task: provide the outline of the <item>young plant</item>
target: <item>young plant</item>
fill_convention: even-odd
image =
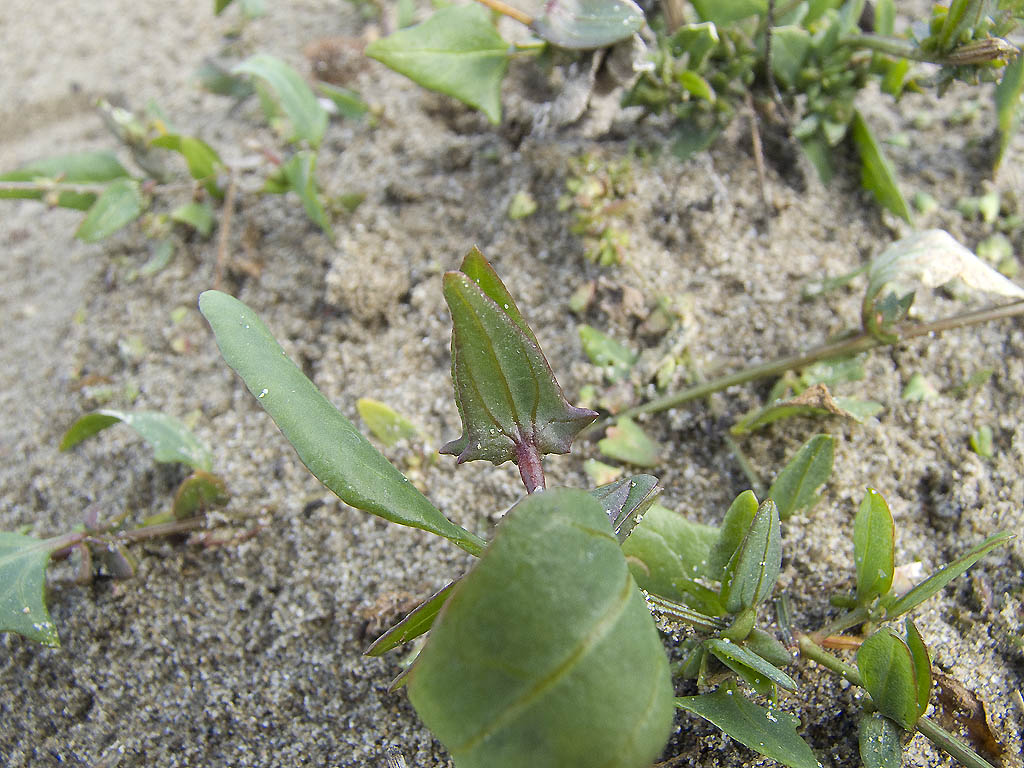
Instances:
[[[152,516],[134,525],[127,523],[125,515],[109,520],[101,520],[97,508],[91,507],[85,511],[82,523],[71,532],[40,540],[19,532],[0,532],[0,632],[14,632],[47,646],[60,647],[59,635],[46,607],[45,580],[48,563],[74,555],[78,560],[78,581],[86,584],[101,565],[113,578],[128,578],[135,574],[135,563],[126,546],[132,542],[190,532],[204,525],[203,513],[208,509],[226,504],[229,498],[224,482],[211,472],[212,458],[208,449],[176,418],[157,412],[128,412],[101,410],[82,416],[65,434],[60,444],[61,451],[69,450],[83,440],[119,422],[131,427],[153,447],[155,461],[185,464],[195,470],[179,486],[169,511]]]
[[[357,431],[287,356],[254,312],[236,299],[214,290],[199,299],[222,353],[316,477],[351,506],[446,538],[479,559],[469,572],[430,597],[366,651],[377,656],[430,631],[416,661],[392,686],[407,686],[412,704],[462,768],[470,766],[647,766],[662,752],[671,728],[673,704],[707,718],[748,746],[795,768],[816,767],[814,754],[795,732],[795,718],[772,706],[766,710],[743,695],[739,680],[759,695],[773,696],[777,686],[795,690],[796,682],[782,668],[794,660],[782,642],[757,627],[758,609],[771,597],[781,564],[780,506],[789,513],[812,505],[831,468],[832,439],[819,435],[804,448],[772,487],[773,498],[759,504],[751,491],[736,499],[720,528],[695,524],[653,503],[658,481],[647,474],[622,478],[588,492],[563,488],[545,490],[543,455],[567,452],[573,439],[597,414],[567,403],[530,329],[508,291],[480,253],[474,249],[456,271],[443,276],[444,294],[453,318],[452,375],[464,434],[442,449],[464,461],[515,462],[528,494],[510,509],[487,541],[447,518]],[[891,593],[892,537],[872,491],[866,521],[855,523],[858,601],[838,626],[889,620],[908,612],[1008,536],[995,536],[902,597]],[[862,678],[884,720],[870,724],[888,738],[892,726],[920,729],[947,749],[969,750],[936,726],[919,719],[926,698],[923,642],[910,628],[906,641],[893,634],[865,643]],[[702,638],[684,640],[685,662],[677,672],[718,688],[715,692],[674,699],[668,662],[649,609],[702,630]],[[906,644],[913,673],[891,683],[883,661],[893,642]],[[801,636],[801,648],[820,649],[817,634]],[[913,714],[904,703],[912,683]]]

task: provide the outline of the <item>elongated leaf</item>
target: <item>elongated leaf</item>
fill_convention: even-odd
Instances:
[[[656,503],[648,509],[642,521],[623,544],[623,549],[635,579],[641,587],[652,593],[689,604],[681,580],[706,576],[709,552],[718,535],[718,529],[692,521]]]
[[[905,621],[906,637],[907,645],[910,650],[915,672],[917,700],[917,710],[919,716],[923,715],[927,709],[931,691],[932,679],[930,657],[921,635],[909,617]]]
[[[952,580],[963,573],[987,553],[1014,538],[1014,534],[1003,532],[992,536],[953,562],[948,564],[906,593],[888,608],[887,618],[895,618],[908,612],[939,591]]]
[[[293,68],[273,56],[262,54],[256,54],[232,69],[232,73],[245,73],[260,78],[269,87],[283,112],[291,124],[292,141],[304,141],[314,148],[320,146],[329,118],[308,84]]]
[[[867,638],[858,650],[856,660],[862,683],[879,711],[905,729],[912,729],[919,716],[915,667],[908,644],[890,628],[883,627]]]
[[[320,481],[351,506],[380,516],[390,521],[428,531],[449,539],[469,553],[478,554],[483,548],[483,540],[445,518],[327,399],[287,356],[257,315],[240,301],[218,291],[207,291],[200,296],[200,309],[212,327],[223,356],[292,444],[302,461]]]
[[[726,567],[725,579],[722,586],[722,598],[727,611],[734,613],[757,606],[771,593],[781,566],[781,537],[778,510],[774,502],[769,499],[761,504],[743,540]]]
[[[605,456],[641,467],[653,467],[659,465],[661,458],[661,446],[651,438],[631,418],[622,418],[606,430],[606,437],[599,441],[598,449]]]
[[[137,182],[130,179],[123,179],[112,182],[92,205],[76,231],[75,236],[85,242],[96,242],[114,233],[140,216],[143,210],[144,202]]]
[[[371,108],[356,91],[326,82],[319,81],[315,84],[316,90],[331,101],[341,117],[351,119],[358,119],[370,112]]]
[[[208,237],[212,230],[214,222],[214,214],[210,204],[192,201],[176,208],[171,214],[171,219],[194,228],[202,237]]]
[[[547,0],[541,15],[534,19],[531,27],[538,36],[555,46],[571,49],[585,50],[605,47],[630,37],[643,27],[645,19],[642,9],[631,0]]]
[[[722,686],[710,694],[676,698],[677,707],[706,719],[730,736],[754,751],[792,768],[818,768],[818,761],[810,748],[796,732],[799,721],[795,716],[775,708],[765,709],[743,697],[738,691]]]
[[[151,145],[179,153],[185,160],[190,174],[194,180],[203,182],[210,193],[219,197],[221,193],[216,184],[216,173],[222,162],[217,152],[205,142],[195,137],[176,134],[167,134],[152,141]]]
[[[637,355],[625,346],[602,332],[588,325],[580,325],[579,330],[580,338],[585,352],[593,364],[602,368],[607,379],[613,382],[628,376],[631,368],[636,361]]]
[[[648,765],[661,753],[672,726],[672,690],[667,660],[649,610],[629,572],[603,507],[587,493],[572,489],[555,489],[529,496],[506,514],[494,539],[472,571],[454,588],[408,678],[409,698],[425,723],[449,750],[460,768],[565,768],[637,768]]]
[[[902,729],[892,720],[877,711],[862,717],[859,723],[859,749],[864,768],[899,768],[902,764],[903,750],[901,741]]]
[[[280,169],[286,181],[287,189],[296,193],[302,202],[305,211],[310,220],[319,226],[332,241],[334,236],[330,221],[320,199],[320,193],[315,174],[316,158],[316,153],[310,150],[301,150],[293,155]]]
[[[114,154],[108,151],[89,151],[50,157],[28,163],[15,170],[0,175],[0,181],[16,181],[20,182],[53,181],[58,191],[56,198],[57,205],[84,211],[89,209],[97,199],[97,194],[59,191],[59,182],[70,184],[103,183],[129,177],[128,171],[123,167]],[[41,190],[0,190],[0,198],[43,199],[45,193]]]
[[[739,673],[737,666],[741,665],[754,672],[765,681],[770,681],[790,690],[797,690],[797,684],[790,676],[757,654],[738,644],[725,639],[711,639],[704,642],[705,646],[718,658],[728,666]],[[751,682],[756,687],[760,683]],[[744,674],[745,680],[748,676]]]
[[[372,433],[385,445],[389,447],[393,446],[403,439],[416,439],[419,435],[417,428],[413,424],[384,403],[371,398],[360,398],[356,404],[357,411]]]
[[[998,170],[1010,142],[1020,126],[1022,102],[1024,94],[1024,56],[1017,55],[1006,67],[1002,77],[995,90],[995,100],[998,123],[999,143],[993,168]]]
[[[768,497],[774,500],[779,509],[780,519],[785,520],[795,512],[813,505],[818,499],[817,490],[827,482],[832,472],[834,455],[834,440],[830,435],[819,434],[807,441],[779,474],[769,490]]]
[[[898,185],[895,171],[861,114],[858,110],[854,116],[852,127],[853,139],[861,159],[861,174],[862,186],[872,194],[880,205],[912,224],[912,212]]]
[[[608,514],[613,529],[620,543],[626,540],[654,502],[661,490],[656,477],[649,475],[635,475],[616,480],[593,489],[588,492],[600,502]]]
[[[0,532],[0,632],[15,632],[44,645],[52,647],[60,647],[59,637],[45,604],[45,571],[50,558],[49,542],[14,533]]]
[[[498,464],[511,460],[518,464],[534,455],[568,452],[574,436],[597,416],[594,411],[569,405],[532,333],[524,330],[525,322],[498,278],[480,252],[474,249],[466,258],[460,272],[447,272],[443,278],[444,294],[453,318],[452,353],[452,375],[464,435],[441,448],[442,453],[457,455],[459,462],[484,459]]]
[[[787,666],[793,662],[793,656],[789,649],[771,634],[755,627],[743,642],[743,646],[756,654],[771,664],[777,667]]]
[[[758,510],[758,501],[753,491],[745,491],[736,497],[725,514],[723,522],[708,558],[708,576],[717,581],[723,581],[726,567],[746,535]]]
[[[363,654],[370,656],[382,656],[390,650],[414,639],[429,631],[442,607],[449,597],[457,582],[452,582],[447,585],[424,601],[405,617],[377,639]]]
[[[895,567],[894,556],[894,522],[888,506],[880,494],[873,489],[868,489],[855,518],[853,531],[854,557],[856,572],[856,600],[858,604],[866,606],[876,598],[888,594],[892,585]]]
[[[500,37],[484,7],[474,4],[442,8],[421,24],[398,31],[367,46],[364,53],[424,87],[449,95],[483,112],[494,125],[501,122],[500,88],[511,54],[510,45]]]
[[[863,421],[864,415],[844,409],[840,398],[834,398],[825,384],[815,384],[789,400],[775,402],[753,411],[741,418],[730,430],[735,435],[748,434],[780,420],[796,417],[821,416],[838,416],[859,421]],[[863,414],[872,415],[877,412],[874,404],[869,404]]]
[[[67,451],[85,439],[117,423],[123,423],[131,428],[153,448],[155,461],[185,464],[195,469],[210,472],[212,467],[212,457],[209,451],[178,418],[158,412],[150,411],[128,412],[108,409],[91,412],[80,418],[67,430],[59,445],[60,451]]]

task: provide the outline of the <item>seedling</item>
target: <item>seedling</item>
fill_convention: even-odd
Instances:
[[[442,449],[464,461],[515,462],[527,491],[487,540],[450,520],[389,463],[292,363],[254,312],[236,299],[214,290],[201,295],[200,304],[223,354],[316,477],[351,506],[446,538],[479,559],[471,571],[428,598],[366,651],[377,656],[430,631],[416,662],[392,684],[406,687],[415,708],[461,766],[649,766],[669,739],[673,705],[706,718],[749,747],[795,768],[815,768],[817,759],[795,730],[795,719],[772,704],[765,710],[744,691],[773,698],[777,685],[792,690],[798,685],[782,668],[794,661],[788,648],[756,625],[758,610],[772,595],[781,564],[780,506],[789,513],[811,507],[831,468],[832,442],[826,435],[813,438],[781,474],[763,504],[748,491],[735,500],[720,528],[696,524],[654,503],[658,481],[647,474],[621,478],[593,490],[545,489],[543,456],[567,452],[573,439],[597,414],[568,404],[515,300],[476,249],[442,283],[453,320],[452,375],[464,434]],[[891,514],[879,495],[870,490],[853,526],[858,592],[842,602],[848,609],[819,632],[799,634],[801,652],[866,687],[879,714],[864,721],[867,744],[884,743],[887,760],[898,754],[900,730],[918,729],[970,766],[988,765],[922,714],[930,693],[927,653],[914,625],[907,624],[905,637],[878,625],[903,616],[1010,536],[995,535],[902,596],[892,592],[895,549]],[[669,666],[650,611],[670,630],[682,621],[701,632],[682,641],[686,660],[676,672],[716,691],[674,699]],[[866,629],[857,672],[821,648],[832,634],[861,624]]]

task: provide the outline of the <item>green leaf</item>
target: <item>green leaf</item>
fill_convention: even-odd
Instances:
[[[319,80],[315,85],[316,90],[329,99],[335,106],[339,115],[344,118],[351,119],[357,119],[363,117],[370,112],[370,107],[356,91]]]
[[[450,595],[457,582],[452,582],[425,600],[398,623],[389,629],[375,641],[371,645],[363,654],[370,656],[381,656],[394,648],[420,636],[430,630],[438,614]]]
[[[693,5],[702,21],[711,21],[719,27],[726,27],[737,21],[756,15],[763,16],[767,9],[767,0],[694,0]]]
[[[319,480],[349,505],[400,524],[422,529],[449,539],[471,554],[478,554],[483,548],[483,540],[445,518],[327,399],[287,356],[257,315],[240,301],[218,291],[206,291],[200,297],[200,310],[212,327],[225,360],[237,372],[295,449],[302,461]]]
[[[902,732],[899,726],[892,720],[877,711],[862,717],[859,723],[859,749],[864,768],[900,768],[902,764],[903,750],[901,740]]]
[[[14,533],[0,532],[0,632],[15,632],[34,641],[50,647],[60,647],[59,637],[45,604],[45,573],[50,557],[51,547],[49,542]]]
[[[812,750],[795,731],[800,722],[796,717],[784,711],[774,708],[765,709],[743,697],[739,692],[722,685],[711,694],[676,698],[676,707],[706,719],[737,741],[758,753],[792,768],[818,768],[819,764]]]
[[[606,432],[606,437],[599,441],[598,449],[605,456],[641,467],[653,467],[661,462],[661,446],[647,435],[632,419],[626,417],[618,420],[615,425],[609,427]]]
[[[774,27],[771,31],[772,55],[771,64],[774,75],[785,88],[794,88],[800,72],[804,67],[812,42],[810,33],[803,27],[792,25]]]
[[[711,102],[716,101],[716,95],[710,83],[703,77],[697,73],[689,70],[685,70],[677,75],[678,82],[687,92],[696,97]]]
[[[758,501],[754,493],[748,490],[736,497],[725,514],[723,522],[709,555],[707,565],[708,571],[706,575],[716,581],[723,581],[726,567],[742,542],[758,511]]]
[[[317,154],[310,150],[302,150],[297,152],[285,163],[280,168],[286,183],[285,189],[295,192],[299,197],[303,204],[304,209],[309,219],[319,226],[328,237],[333,240],[334,236],[330,221],[322,204],[315,174]]]
[[[532,21],[531,28],[538,36],[555,46],[569,49],[586,50],[606,47],[630,37],[641,29],[646,21],[641,8],[631,0],[550,0],[545,3],[543,13]]]
[[[199,202],[191,201],[180,206],[171,212],[171,219],[191,227],[197,231],[203,238],[208,237],[212,231],[214,220],[214,214],[211,206],[206,202]]]
[[[55,189],[59,190],[59,183],[76,184],[104,183],[118,179],[128,178],[129,174],[113,153],[106,151],[87,151],[56,156],[30,162],[13,171],[0,174],[0,181],[37,182],[54,182]],[[88,210],[97,198],[97,194],[62,191],[56,195],[56,205],[79,210]],[[43,199],[45,194],[43,190],[0,190],[0,198]]]
[[[230,499],[230,495],[223,480],[218,476],[202,470],[197,470],[184,480],[176,491],[172,508],[172,518],[180,520],[215,507],[224,507]]]
[[[510,46],[498,33],[487,10],[476,4],[443,8],[421,23],[370,43],[365,50],[366,55],[375,59],[426,88],[446,94],[482,111],[493,124],[501,123],[500,88],[512,53]]]
[[[771,593],[781,568],[781,537],[778,510],[774,502],[769,499],[761,503],[742,542],[726,566],[721,595],[727,612],[734,613],[757,606]]]
[[[675,600],[688,603],[686,597],[687,591],[682,581],[706,576],[710,550],[718,535],[718,528],[693,522],[655,502],[622,546],[635,579],[641,587],[652,593]]]
[[[129,178],[111,182],[91,207],[77,229],[75,236],[85,242],[92,243],[103,239],[130,223],[140,216],[143,210],[144,202],[137,182]]]
[[[793,656],[789,649],[773,636],[767,632],[755,627],[743,641],[743,646],[776,667],[787,666],[793,662]]]
[[[994,455],[993,431],[989,425],[982,425],[972,432],[969,439],[969,443],[972,450],[979,456],[986,459],[992,459]]]
[[[843,399],[833,397],[825,384],[817,384],[808,388],[795,397],[788,400],[775,402],[750,412],[740,419],[730,430],[734,435],[745,435],[781,420],[797,417],[838,416],[860,421],[877,413],[876,403],[846,399],[846,404],[854,407],[859,413],[847,410],[842,405]]]
[[[159,412],[149,411],[128,412],[109,409],[104,409],[87,414],[78,419],[65,433],[59,445],[60,451],[67,451],[85,439],[117,423],[123,423],[131,428],[150,445],[154,452],[154,459],[159,462],[186,464],[194,469],[209,472],[212,466],[212,457],[209,451],[179,419]]]
[[[829,435],[819,434],[807,441],[779,474],[769,490],[768,495],[778,506],[780,519],[785,520],[797,511],[814,505],[818,499],[818,491],[828,480],[832,472],[834,456],[834,439]]]
[[[910,650],[915,672],[918,716],[922,716],[926,712],[931,692],[932,679],[930,658],[925,644],[918,630],[909,617],[905,621],[907,646]]]
[[[419,435],[419,431],[413,424],[384,403],[371,398],[360,398],[356,404],[357,411],[372,433],[387,447],[391,447],[403,440],[415,440]]]
[[[912,729],[919,717],[915,667],[908,644],[892,629],[883,627],[864,640],[856,655],[856,661],[862,684],[871,697],[872,701],[879,711],[905,729]]]
[[[772,689],[769,685],[765,691],[760,691],[759,686],[763,687],[769,681],[789,690],[797,690],[797,684],[790,676],[757,654],[741,645],[726,639],[707,639],[704,644],[712,653],[731,669],[739,674],[759,692],[768,693]]]
[[[620,543],[626,540],[654,502],[661,490],[658,486],[658,480],[654,476],[643,474],[618,479],[589,491],[590,495],[599,500],[608,514],[613,529]]]
[[[638,355],[627,347],[604,333],[588,325],[579,325],[579,333],[584,351],[593,364],[603,370],[606,378],[611,382],[617,381],[629,375],[630,370],[636,361]]]
[[[852,128],[853,139],[861,159],[861,174],[862,186],[872,194],[879,204],[912,225],[912,212],[897,184],[896,173],[860,112],[855,111]]]
[[[465,259],[459,272],[447,272],[443,279],[443,292],[453,318],[452,351],[452,376],[464,435],[442,447],[441,452],[458,456],[458,461],[487,460],[497,464],[511,460],[521,466],[544,454],[568,452],[574,436],[597,416],[594,411],[569,405],[533,335],[505,287],[479,251],[474,249]]]
[[[662,751],[672,728],[672,689],[667,659],[648,607],[629,573],[603,507],[587,493],[572,489],[554,489],[530,495],[510,510],[477,565],[455,586],[408,678],[409,697],[421,718],[451,753],[459,768],[566,768],[638,768],[649,765]]]
[[[909,612],[930,597],[938,592],[952,580],[963,573],[987,553],[1014,538],[1014,534],[1003,532],[990,537],[956,560],[948,564],[894,602],[887,610],[887,618],[892,619]]]
[[[1020,126],[1022,99],[1024,95],[1024,56],[1018,55],[1005,67],[1003,74],[995,90],[995,102],[997,114],[999,141],[993,170],[998,170],[1009,144]]]
[[[873,489],[868,489],[855,518],[853,530],[854,558],[856,573],[856,602],[865,607],[878,597],[888,594],[893,582],[895,565],[894,560],[894,522],[888,506],[882,496]]]
[[[216,177],[217,171],[223,164],[217,152],[205,142],[195,137],[176,134],[166,134],[153,140],[151,146],[163,148],[180,154],[186,162],[189,172],[193,179],[202,182],[210,194],[220,197],[222,193],[216,183]]]
[[[265,54],[256,54],[232,69],[232,73],[245,73],[261,79],[269,88],[281,109],[291,124],[291,140],[296,142],[304,141],[314,148],[319,147],[326,129],[328,117],[312,90],[299,73],[279,59]]]

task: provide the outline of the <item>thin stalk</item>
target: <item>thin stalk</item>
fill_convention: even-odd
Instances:
[[[501,14],[509,17],[529,27],[535,21],[531,16],[520,10],[508,5],[500,0],[477,0],[482,4],[491,9]]]
[[[889,346],[918,337],[941,333],[945,331],[1017,316],[1024,315],[1024,300],[969,312],[927,323],[905,324],[896,329],[897,340],[891,344],[862,331],[845,339],[821,345],[810,350],[763,363],[658,398],[622,412],[589,427],[584,434],[607,426],[617,419],[668,410],[734,386],[761,379],[779,376],[791,370],[803,368],[813,363],[833,358],[853,356],[881,346]]]
[[[63,193],[68,192],[78,194],[99,194],[106,190],[108,184],[96,183],[91,184],[83,183],[69,183],[47,179],[42,181],[8,181],[0,182],[0,194],[7,192],[14,193],[27,191],[44,193],[53,192]]]
[[[728,622],[716,617],[709,616],[692,609],[684,605],[660,596],[644,591],[644,596],[650,609],[667,618],[679,621],[693,627],[707,631],[717,632],[728,628]]]
[[[975,751],[930,719],[921,716],[914,727],[938,747],[968,768],[994,768],[991,764],[979,755]],[[863,687],[859,674],[856,668],[828,653],[814,642],[809,635],[802,635],[799,640],[799,647],[801,655],[812,660],[854,684]]]

